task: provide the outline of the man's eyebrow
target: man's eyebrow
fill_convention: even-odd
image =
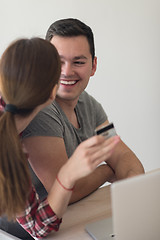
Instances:
[[[87,60],[88,58],[86,56],[82,55],[78,56],[76,56],[72,59],[75,60],[83,59]],[[60,55],[61,60],[62,59],[64,59],[66,58],[62,55]]]
[[[83,59],[87,59],[87,57],[83,55],[79,55],[81,56],[76,56],[72,59],[76,60]]]

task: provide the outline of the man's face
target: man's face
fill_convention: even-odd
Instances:
[[[66,37],[54,36],[51,41],[51,42],[56,48],[57,49],[61,59],[61,70],[60,83],[59,88],[57,92],[57,97],[58,97],[65,100],[76,100],[86,87],[88,83],[90,76],[93,76],[96,70],[97,61],[96,57],[92,63],[92,57],[90,51],[88,42],[86,37],[82,36],[72,37]]]

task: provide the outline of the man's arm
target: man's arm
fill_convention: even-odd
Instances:
[[[54,137],[30,137],[23,140],[24,145],[26,149],[29,154],[29,160],[32,167],[38,177],[41,180],[48,193],[51,188],[58,172],[63,165],[68,161],[68,157],[65,148],[64,142],[62,138]],[[107,164],[103,164],[98,167],[93,173],[86,177],[81,179],[76,183],[74,191],[71,198],[70,203],[75,202],[83,198],[94,191],[100,186],[107,181],[110,181],[113,177],[114,174],[111,168]]]
[[[144,172],[144,170],[143,166],[139,160],[136,156],[125,144],[121,139],[120,141],[117,145],[115,151],[110,158],[106,161],[108,165],[112,168],[115,173],[116,179],[118,180],[134,176],[145,173]]]
[[[121,140],[120,141],[117,145],[113,153],[110,158],[106,160],[106,163],[112,168],[115,173],[115,178],[118,180],[144,173],[144,169],[140,161],[127,145]],[[109,124],[109,122],[107,120],[103,125]]]
[[[77,182],[75,186],[74,193],[73,193],[71,198],[70,203],[73,203],[80,200],[88,195],[93,192],[101,186],[106,182],[111,182],[115,175],[113,171],[107,164],[103,164],[103,165],[98,166],[96,170],[93,173],[86,177],[77,181]]]

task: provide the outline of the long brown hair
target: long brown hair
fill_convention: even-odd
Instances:
[[[47,41],[40,38],[34,38],[30,39],[20,39],[12,43],[4,52],[0,61],[0,91],[5,102],[16,106],[17,110],[17,114],[24,116],[28,115],[39,105],[45,103],[49,98],[52,92],[53,88],[58,82],[61,69],[59,56],[57,51],[53,45]],[[0,115],[0,215],[5,215],[10,219],[15,219],[16,215],[17,214],[24,210],[26,202],[31,186],[31,182],[27,160],[22,148],[20,137],[17,131],[15,121],[14,114],[7,111]]]

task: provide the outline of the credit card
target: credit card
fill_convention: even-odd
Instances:
[[[114,126],[114,125],[115,124],[111,123],[110,124],[103,126],[100,128],[95,130],[95,131],[97,135],[101,135],[105,137],[107,139],[118,134],[116,132]]]

